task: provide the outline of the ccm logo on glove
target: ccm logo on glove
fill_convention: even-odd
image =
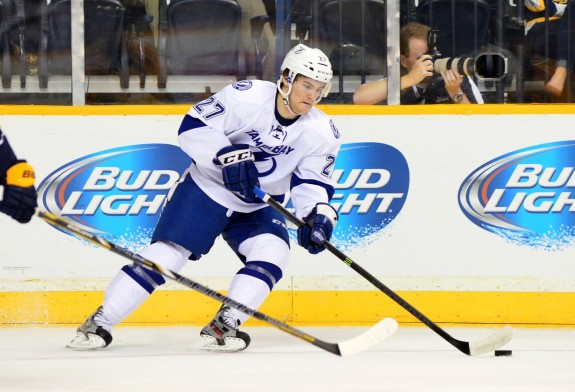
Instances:
[[[225,166],[243,161],[248,160],[254,160],[253,153],[250,149],[246,150],[233,151],[220,155],[218,155],[218,159],[223,166]],[[220,152],[224,151],[222,149]]]
[[[252,202],[257,199],[253,191],[254,186],[259,186],[259,174],[254,162],[254,156],[248,144],[239,144],[225,147],[217,153],[217,157],[214,162],[222,165],[222,175],[224,184],[227,189],[237,195],[243,198],[248,202]]]

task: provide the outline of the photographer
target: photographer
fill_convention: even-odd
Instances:
[[[408,23],[400,29],[400,46],[402,73],[400,81],[401,99],[401,104],[460,103],[484,104],[484,102],[478,88],[470,77],[460,75],[455,68],[443,70],[438,74],[434,72],[433,60],[428,43],[430,27],[417,23]],[[366,83],[356,89],[353,98],[354,104],[376,104],[387,99],[387,79],[383,79]]]

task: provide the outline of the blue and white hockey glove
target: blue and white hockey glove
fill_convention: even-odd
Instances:
[[[30,221],[34,213],[37,206],[37,193],[34,187],[35,178],[34,169],[25,161],[19,160],[6,171],[6,180],[4,186],[3,198],[0,202],[0,211],[6,214],[21,223],[26,223]]]
[[[242,196],[246,201],[250,202],[254,201],[256,197],[253,191],[253,186],[259,186],[259,174],[254,162],[254,158],[253,153],[247,144],[239,144],[226,147],[220,150],[217,154],[217,162],[222,165],[222,171],[224,184],[228,190]]]
[[[318,203],[312,210],[304,220],[305,224],[298,228],[297,234],[298,244],[308,250],[309,253],[316,254],[325,250],[325,242],[330,240],[334,228],[338,219],[338,214],[332,206],[326,203]]]

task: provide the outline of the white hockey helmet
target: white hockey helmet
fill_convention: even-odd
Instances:
[[[280,69],[281,73],[280,78],[277,83],[278,89],[285,100],[291,91],[291,85],[298,74],[326,84],[323,93],[323,97],[328,96],[331,86],[331,81],[333,74],[331,64],[328,58],[320,49],[310,48],[302,44],[298,44],[290,50],[285,57]],[[281,92],[281,83],[283,74],[287,68],[289,71],[287,78],[289,84],[287,93]],[[322,99],[320,95],[316,103]]]

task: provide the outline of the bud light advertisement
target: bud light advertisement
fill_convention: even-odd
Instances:
[[[143,246],[148,244],[169,191],[190,163],[190,158],[177,146],[165,144],[148,144],[116,148],[92,154],[72,161],[59,168],[44,179],[38,189],[40,207],[56,215],[64,216],[73,221],[82,228],[95,233],[106,239],[133,251],[138,250]]]
[[[343,251],[366,246],[380,238],[402,209],[408,194],[410,176],[407,162],[404,156],[396,149],[388,145],[380,143],[356,143],[352,144],[343,144],[337,158],[333,178],[335,185],[335,193],[330,203],[338,212],[339,221],[333,233],[332,242]]]
[[[148,244],[170,189],[192,161],[178,146],[167,144],[143,144],[116,148],[94,153],[68,162],[48,175],[39,186],[40,207],[51,213],[67,217],[81,227],[134,252]],[[334,170],[335,193],[331,203],[339,213],[339,221],[331,241],[343,251],[367,245],[384,235],[388,227],[396,218],[402,209],[407,196],[409,185],[409,170],[406,159],[397,149],[383,143],[355,143],[342,145]],[[292,227],[290,234],[295,238],[295,231]],[[286,207],[290,209],[291,205],[288,200]]]
[[[575,160],[575,141],[563,141],[532,146],[514,151],[494,159],[473,171],[462,184],[459,191],[459,205],[464,214],[474,223],[482,228],[498,235],[511,243],[555,251],[575,244],[575,195],[571,194],[575,186],[574,164]]]

